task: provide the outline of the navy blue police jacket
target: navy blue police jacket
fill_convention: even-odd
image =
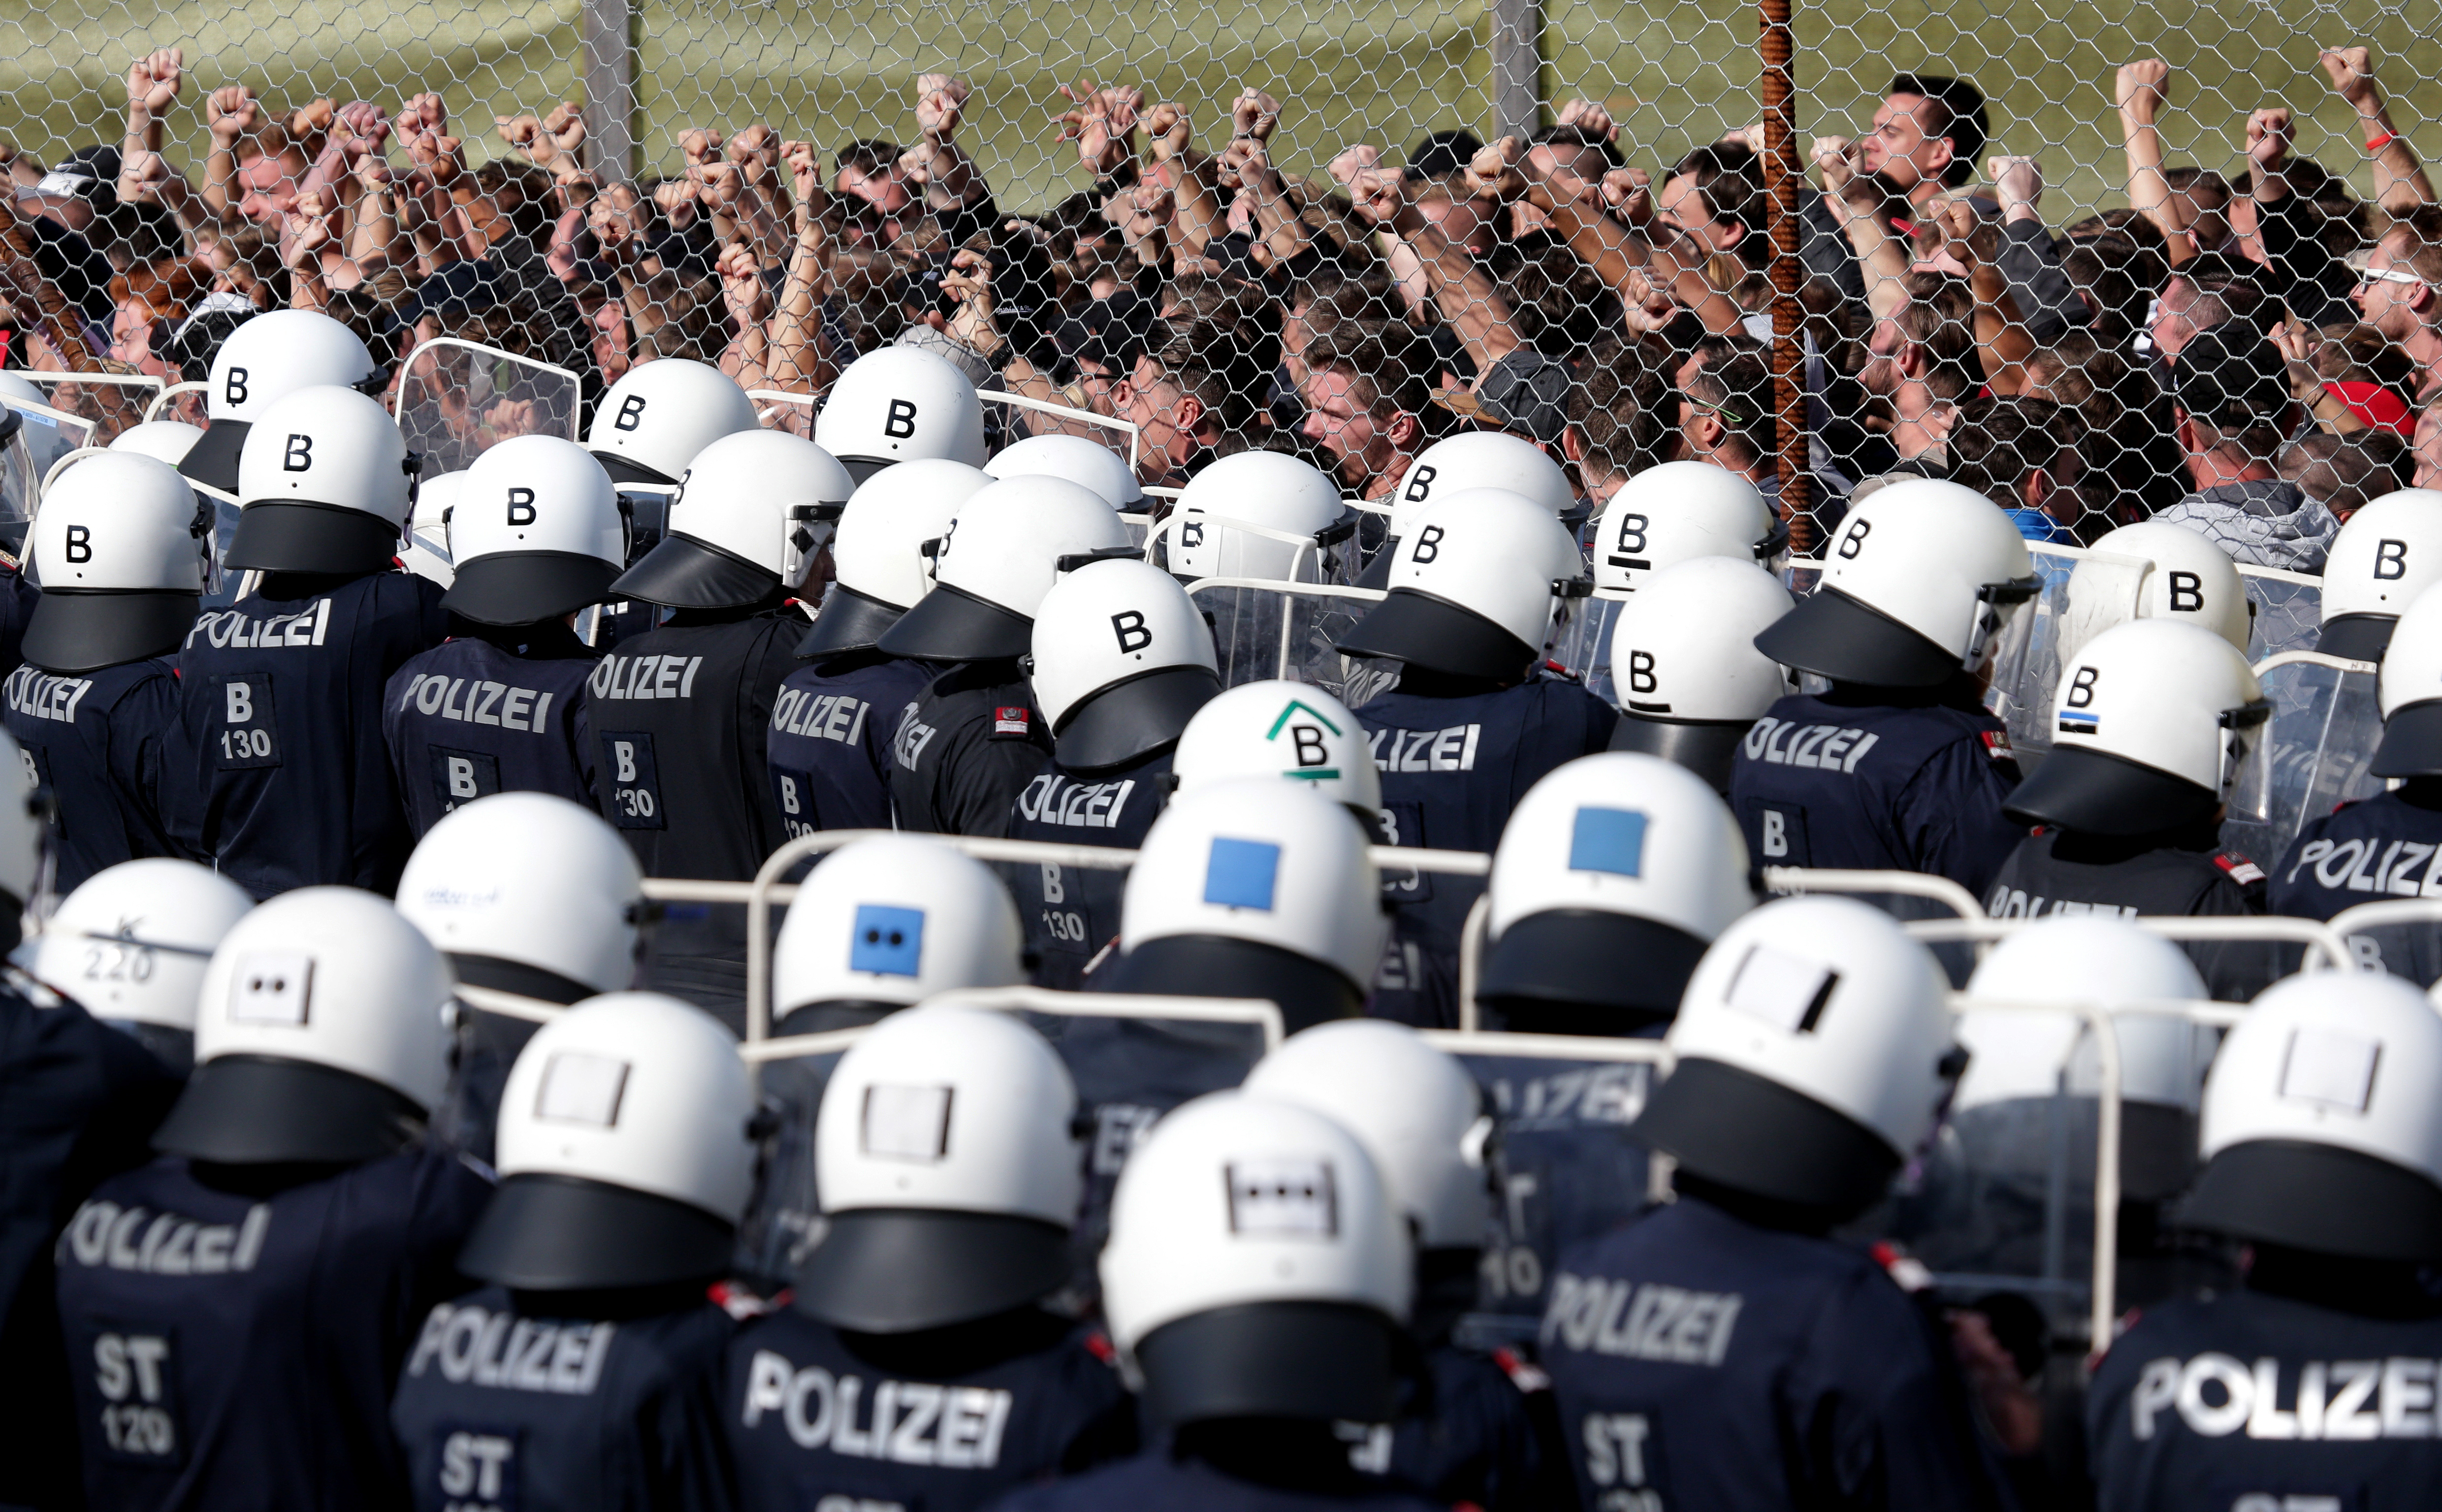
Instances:
[[[158,811],[164,747],[178,718],[178,683],[168,661],[149,659],[75,674],[55,674],[26,664],[6,675],[5,723],[18,742],[35,784],[50,792],[53,807],[49,823],[56,848],[56,890],[64,895],[101,869],[133,859],[173,854]]]
[[[1517,803],[1537,781],[1564,763],[1607,749],[1618,714],[1576,683],[1538,674],[1520,685],[1448,698],[1408,689],[1408,679],[1356,709],[1381,774],[1383,843],[1394,846],[1485,852],[1492,851]],[[1483,879],[1418,872],[1385,874],[1385,894],[1395,903],[1395,934],[1369,1013],[1428,1028],[1457,1027],[1456,963],[1466,917],[1485,885]]]
[[[216,866],[259,900],[301,886],[336,884],[391,894],[413,842],[382,735],[381,714],[388,679],[410,658],[441,643],[448,624],[437,584],[393,570],[342,580],[270,574],[258,592],[200,615],[176,658],[180,715],[164,757],[163,815],[171,840],[187,858]]]
[[[795,666],[791,651],[806,628],[803,616],[785,608],[746,615],[680,612],[660,628],[622,643],[597,664],[587,684],[586,721],[592,742],[600,811],[626,837],[647,876],[747,882],[787,837],[767,773],[767,740],[781,683]],[[743,1018],[745,913],[743,906],[672,902],[665,910],[646,961],[643,985],[695,1000],[738,1029]]]
[[[389,1420],[392,1387],[434,1303],[465,1290],[453,1260],[493,1189],[489,1176],[445,1151],[425,1146],[261,1195],[207,1187],[181,1157],[165,1157],[104,1183],[79,1208],[58,1246],[59,1295],[90,1503],[114,1509],[401,1509],[410,1504],[405,1464]]]
[[[1132,764],[1090,771],[1072,771],[1048,762],[1018,793],[1008,833],[1011,839],[1127,849],[1139,848],[1168,798],[1173,753],[1165,749]],[[1016,901],[1029,950],[1036,956],[1035,985],[1072,992],[1084,985],[1086,967],[1119,938],[1126,871],[1013,862],[1000,867]]]
[[[2396,898],[2442,897],[2442,811],[2412,802],[2409,790],[2397,790],[2340,806],[2335,811],[2307,821],[2271,873],[2269,891],[2269,911],[2285,916],[2327,920],[2349,907]]]
[[[1053,752],[1048,722],[1033,706],[1031,688],[1011,659],[957,664],[940,672],[922,693],[903,706],[892,733],[891,797],[897,828],[919,832],[1005,837],[1016,810],[1016,799]]]
[[[545,792],[593,808],[592,747],[582,729],[585,685],[600,657],[556,622],[505,630],[457,623],[455,637],[409,660],[389,679],[382,716],[383,733],[412,830],[418,839],[445,815],[476,798],[505,791]]]
[[[901,716],[934,679],[930,667],[868,650],[822,658],[798,666],[784,679],[772,707],[767,756],[770,786],[786,832],[792,838],[828,829],[890,829],[891,740]]]
[[[816,1507],[904,1508],[909,1512],[972,1512],[1013,1488],[1068,1474],[1134,1449],[1134,1409],[1098,1335],[1029,1308],[974,1324],[899,1339],[849,1336],[785,1308],[747,1323],[729,1346],[723,1423],[744,1505],[751,1512],[808,1512]]]
[[[562,1299],[488,1287],[435,1306],[426,1319],[398,1382],[390,1415],[405,1453],[416,1512],[726,1512],[737,1503],[720,1435],[720,1373],[732,1320],[700,1288],[675,1310],[663,1310],[679,1298],[660,1294],[652,1311],[622,1306],[638,1294],[576,1297]]]
[[[1412,1383],[1397,1421],[1390,1427],[1389,1474],[1395,1483],[1426,1489],[1438,1503],[1465,1503],[1490,1512],[1523,1512],[1548,1503],[1547,1471],[1558,1471],[1558,1481],[1565,1487],[1566,1471],[1547,1465],[1528,1406],[1528,1392],[1544,1387],[1538,1368],[1514,1361],[1508,1363],[1444,1342],[1424,1351],[1429,1392]]]
[[[1948,877],[1980,898],[1988,891],[1994,875],[2028,829],[2000,811],[2020,777],[2003,724],[1986,713],[1943,703],[1893,704],[1854,701],[1887,690],[1835,690],[1828,695],[1793,695],[1779,700],[1751,729],[1734,756],[1730,797],[1755,865],[1832,869],[1897,869]]]
[[[2150,1307],[2115,1340],[2095,1373],[2087,1401],[2088,1466],[2102,1512],[2162,1508],[2183,1512],[2405,1512],[2442,1505],[2442,1442],[2437,1442],[2437,1375],[2442,1375],[2442,1319],[2370,1318],[2243,1287],[2207,1299]]]
[[[2087,835],[2047,827],[2022,840],[1996,874],[1984,907],[1993,918],[2028,918],[2096,913],[2123,917],[2245,917],[2266,913],[2266,874],[2245,856],[2219,847],[2217,827],[2207,823],[2185,836],[2118,837]],[[2280,946],[2251,942],[2186,944],[2214,998],[2224,1001],[2248,1001],[2282,972]]]
[[[1585,1506],[1702,1508],[1716,1512],[1812,1507],[1971,1510],[2002,1505],[1999,1487],[1975,1441],[1963,1396],[1946,1363],[1948,1347],[1921,1310],[1867,1253],[1823,1239],[1761,1228],[1685,1194],[1622,1229],[1567,1252],[1553,1281],[1540,1332],[1541,1362],[1550,1375]]]
[[[1307,1490],[1267,1485],[1230,1475],[1200,1460],[1156,1448],[1088,1473],[1011,1495],[995,1504],[995,1512],[1134,1512],[1157,1507],[1167,1512],[1445,1512],[1445,1505],[1390,1485],[1359,1485],[1338,1491]]]
[[[22,663],[22,642],[33,610],[39,599],[39,590],[27,581],[18,563],[0,555],[0,675],[12,671]]]
[[[150,1136],[177,1096],[180,1083],[132,1037],[95,1020],[72,1001],[40,1008],[13,991],[0,989],[0,1357],[9,1367],[0,1371],[0,1505],[73,1506],[81,1499],[75,1417],[63,1385],[67,1368],[58,1322],[53,1245],[68,1216],[97,1182],[150,1160]]]

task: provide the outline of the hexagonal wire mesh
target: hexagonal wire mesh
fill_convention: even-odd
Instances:
[[[1248,445],[1296,448],[1334,465],[1354,494],[1381,497],[1423,438],[1469,422],[1432,392],[1562,450],[1593,501],[1658,458],[1704,455],[1771,482],[1776,451],[1800,456],[1824,524],[1854,487],[1893,472],[1944,471],[2011,506],[2030,537],[2077,544],[2167,508],[2209,528],[2245,560],[2312,572],[2338,513],[2413,476],[2434,246],[2378,250],[2365,319],[2350,292],[2377,239],[2434,229],[2417,151],[2442,142],[2402,99],[2442,63],[2435,5],[2396,3],[2346,24],[2337,8],[2159,1],[2126,16],[2073,5],[1797,8],[1796,139],[1853,138],[1802,187],[1808,435],[1778,434],[1770,395],[1771,214],[1751,137],[1758,70],[1753,12],[1676,3],[1632,11],[1577,2],[1319,7],[1261,0],[1184,8],[936,3],[866,10],[786,4],[296,4],[275,15],[214,4],[14,13],[0,24],[19,221],[9,364],[197,378],[238,315],[282,302],[331,309],[388,358],[444,335],[565,370],[587,402],[629,364],[665,354],[719,361],[793,427],[846,359],[886,340],[931,344],[993,386],[1140,423],[1147,483],[1177,483],[1200,457]],[[470,449],[568,407],[520,400],[533,367],[488,367],[461,351],[410,373]],[[2224,316],[2284,339],[2216,343],[2218,427],[2179,430],[2163,360]],[[46,383],[42,396],[118,428],[141,411],[144,389]],[[1470,161],[1507,124],[1542,145]],[[1016,425],[1112,430],[1035,413]],[[2202,481],[2231,497],[2181,504]]]

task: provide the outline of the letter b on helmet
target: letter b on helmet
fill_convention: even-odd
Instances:
[[[1153,637],[1146,624],[1145,615],[1139,610],[1130,610],[1109,616],[1120,650],[1123,654],[1131,654],[1144,650],[1151,645]]]
[[[917,407],[911,400],[894,399],[888,403],[883,433],[886,436],[897,439],[912,438],[915,433],[915,421],[918,411]]]

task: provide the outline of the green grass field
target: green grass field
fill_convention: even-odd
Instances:
[[[766,119],[823,143],[913,131],[906,97],[916,74],[946,67],[976,82],[967,138],[1009,209],[1040,207],[1085,181],[1054,125],[1060,82],[1084,75],[1141,82],[1150,96],[1193,101],[1207,141],[1226,134],[1225,101],[1248,82],[1289,101],[1277,149],[1291,171],[1313,172],[1343,144],[1370,138],[1395,149],[1439,126],[1486,127],[1484,8],[1471,0],[1395,0],[1367,5],[1258,0],[1110,5],[922,0],[873,11],[800,0],[650,1],[640,18],[639,107],[648,171],[673,168],[680,126]],[[2119,61],[2158,51],[2180,69],[2165,131],[2177,159],[2234,168],[2245,112],[2276,101],[2301,111],[2300,149],[2366,183],[2352,117],[2332,95],[2315,60],[2318,45],[2372,44],[2399,124],[2430,159],[2442,154],[2442,124],[2419,110],[2442,80],[2442,0],[2395,1],[2351,34],[2332,8],[2256,0],[2096,5],[2068,0],[1807,10],[1798,13],[1801,134],[1846,129],[1868,114],[1892,68],[1943,68],[1975,77],[1993,99],[1996,146],[2041,155],[2055,188],[2047,208],[2057,222],[2123,198],[2109,78]],[[203,93],[242,79],[276,101],[296,103],[319,93],[394,103],[402,90],[437,83],[480,155],[491,153],[493,115],[542,108],[573,92],[577,9],[573,0],[370,5],[314,0],[283,5],[118,3],[39,8],[12,0],[0,7],[0,133],[47,159],[85,142],[117,139],[127,57],[152,45],[183,44],[192,74],[173,155],[199,162]],[[1753,9],[1681,3],[1638,9],[1586,0],[1548,0],[1545,98],[1582,94],[1610,103],[1645,165],[1753,118]]]

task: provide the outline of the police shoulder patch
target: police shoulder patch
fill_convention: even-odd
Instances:
[[[2213,856],[2214,864],[2243,887],[2264,881],[2267,875],[2263,869],[2247,857],[2234,851],[2221,851]]]
[[[2014,753],[2006,731],[1993,730],[1979,732],[1979,737],[1990,758],[1996,761],[2014,761]]]
[[[993,734],[996,736],[1011,736],[1023,738],[1030,733],[1030,709],[1024,705],[1012,706],[996,706],[993,712]]]
[[[1537,1365],[1507,1347],[1494,1349],[1491,1358],[1522,1394],[1530,1395],[1551,1390],[1551,1377]]]

